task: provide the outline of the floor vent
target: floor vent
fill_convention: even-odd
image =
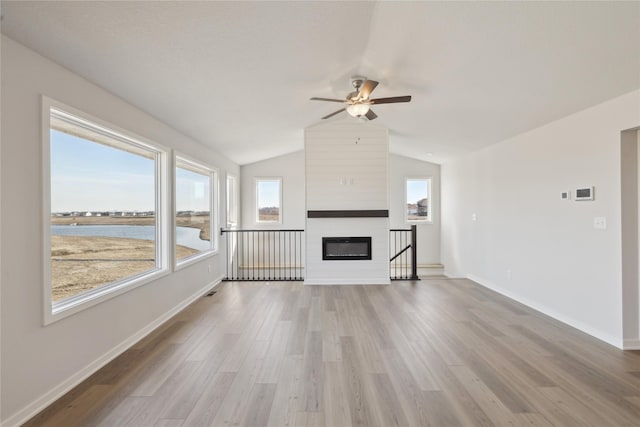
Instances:
[[[213,296],[216,292],[217,291],[211,291],[204,296],[208,297]]]

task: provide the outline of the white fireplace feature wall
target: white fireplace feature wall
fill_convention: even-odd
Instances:
[[[350,118],[323,123],[307,128],[305,134],[306,212],[306,244],[305,284],[389,284],[389,197],[388,193],[389,171],[388,134],[387,128]],[[371,237],[371,260],[322,260],[322,237]]]

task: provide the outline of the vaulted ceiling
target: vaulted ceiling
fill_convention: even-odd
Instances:
[[[308,100],[312,96],[342,98],[351,90],[350,75],[363,75],[380,82],[374,97],[413,95],[412,103],[376,106],[377,123],[389,127],[391,152],[438,163],[489,145],[640,87],[640,2],[182,2],[47,2],[1,1],[2,33],[117,95],[177,129],[243,165],[303,148],[303,130],[340,105]]]

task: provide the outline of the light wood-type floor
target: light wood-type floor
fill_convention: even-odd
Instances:
[[[492,426],[640,426],[640,352],[623,352],[466,280],[438,279],[415,282],[395,282],[390,286],[308,286],[279,283],[223,283],[213,297],[203,297],[29,422],[28,426],[221,426]]]

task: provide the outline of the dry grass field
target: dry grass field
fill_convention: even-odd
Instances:
[[[259,218],[257,219],[261,222],[278,222],[279,220],[279,214],[267,214],[259,213]]]
[[[129,277],[147,272],[155,268],[155,250],[153,241],[134,239],[105,237],[51,236],[51,263],[52,299],[56,301]],[[52,225],[154,225],[155,217],[53,217],[51,221]],[[210,230],[208,217],[204,216],[176,217],[176,225],[201,229],[200,238],[208,241]],[[199,251],[182,246],[176,246],[176,259],[185,258]]]
[[[52,297],[54,301],[66,298],[97,287],[146,272],[155,268],[155,250],[153,241],[133,239],[100,237],[60,236],[52,236],[51,242],[52,252],[51,272],[52,282]],[[199,252],[193,249],[180,246],[176,246],[177,258],[183,258]]]

